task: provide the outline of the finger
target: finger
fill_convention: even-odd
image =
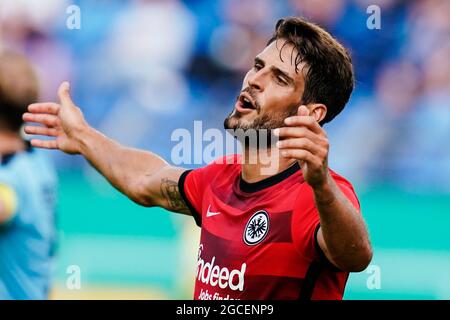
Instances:
[[[313,154],[306,150],[298,149],[283,149],[285,150],[281,150],[281,156],[285,157],[286,158],[290,158],[307,162],[308,163],[313,163],[315,160],[315,156],[314,158]]]
[[[48,140],[32,139],[30,143],[31,143],[31,145],[38,148],[51,149],[57,149],[57,144],[56,140]]]
[[[285,140],[279,141],[275,145],[280,149],[301,149],[306,150],[314,154],[321,152],[321,150],[320,146],[314,143],[310,140],[305,138],[290,138]]]
[[[33,122],[42,124],[48,127],[53,127],[57,126],[58,122],[58,120],[57,116],[53,115],[45,114],[38,114],[26,113],[24,114],[23,115],[23,120],[27,122]]]
[[[49,102],[45,102],[47,103],[34,103],[29,105],[27,110],[31,113],[41,113],[57,115],[59,111],[60,105],[55,103]]]
[[[60,86],[58,90],[58,95],[62,105],[73,106],[74,106],[74,104],[70,96],[70,86],[69,82],[65,81],[60,85]]]
[[[309,139],[313,141],[316,141],[319,136],[308,128],[306,127],[282,127],[284,128],[279,128],[274,130],[274,135],[280,138],[280,139],[295,138],[305,138]]]
[[[56,137],[58,133],[57,129],[44,127],[36,126],[25,126],[24,129],[25,133],[29,134],[40,135]]]
[[[324,139],[326,139],[326,136],[318,134],[310,129],[309,127],[303,126],[295,126],[291,127],[284,127],[278,128],[273,131],[273,134],[281,139],[294,138],[300,138],[305,137],[315,142],[319,142]]]
[[[314,132],[318,134],[324,134],[324,130],[323,130],[315,119],[314,117],[308,116],[293,116],[286,118],[284,121],[286,125],[291,126],[303,126],[307,127]]]

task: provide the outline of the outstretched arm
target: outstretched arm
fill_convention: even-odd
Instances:
[[[72,102],[69,92],[69,84],[65,81],[59,88],[58,93],[60,100],[60,104],[52,103],[38,103],[30,105],[27,112],[22,116],[25,121],[41,124],[41,126],[29,125],[25,127],[25,133],[53,137],[51,140],[32,139],[31,144],[36,147],[50,149],[57,149],[70,154],[80,154],[116,188],[137,203],[146,206],[160,206],[169,210],[186,214],[190,213],[179,193],[178,186],[178,181],[184,169],[173,167],[153,153],[126,147],[119,144],[88,125],[80,109]]]

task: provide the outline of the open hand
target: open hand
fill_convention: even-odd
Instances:
[[[70,86],[68,82],[63,82],[58,89],[58,95],[60,100],[60,104],[50,102],[40,103],[36,103],[29,105],[28,112],[23,115],[23,120],[27,122],[33,122],[41,125],[29,125],[25,126],[24,130],[27,134],[54,137],[50,140],[32,139],[31,143],[34,147],[50,149],[57,149],[70,154],[75,154],[80,153],[81,145],[79,138],[84,131],[89,128],[80,109],[76,107],[69,94]]]

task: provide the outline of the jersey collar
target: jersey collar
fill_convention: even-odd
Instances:
[[[249,193],[257,192],[270,187],[286,179],[300,170],[300,166],[298,162],[296,162],[288,168],[283,171],[279,173],[257,182],[253,183],[249,183],[245,181],[242,177],[242,173],[240,174],[239,181],[239,186],[240,190],[244,192]]]

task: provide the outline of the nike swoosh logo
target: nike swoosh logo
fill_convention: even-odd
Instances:
[[[210,211],[211,205],[209,205],[206,215],[206,217],[210,217],[220,214],[220,212],[212,212]]]

